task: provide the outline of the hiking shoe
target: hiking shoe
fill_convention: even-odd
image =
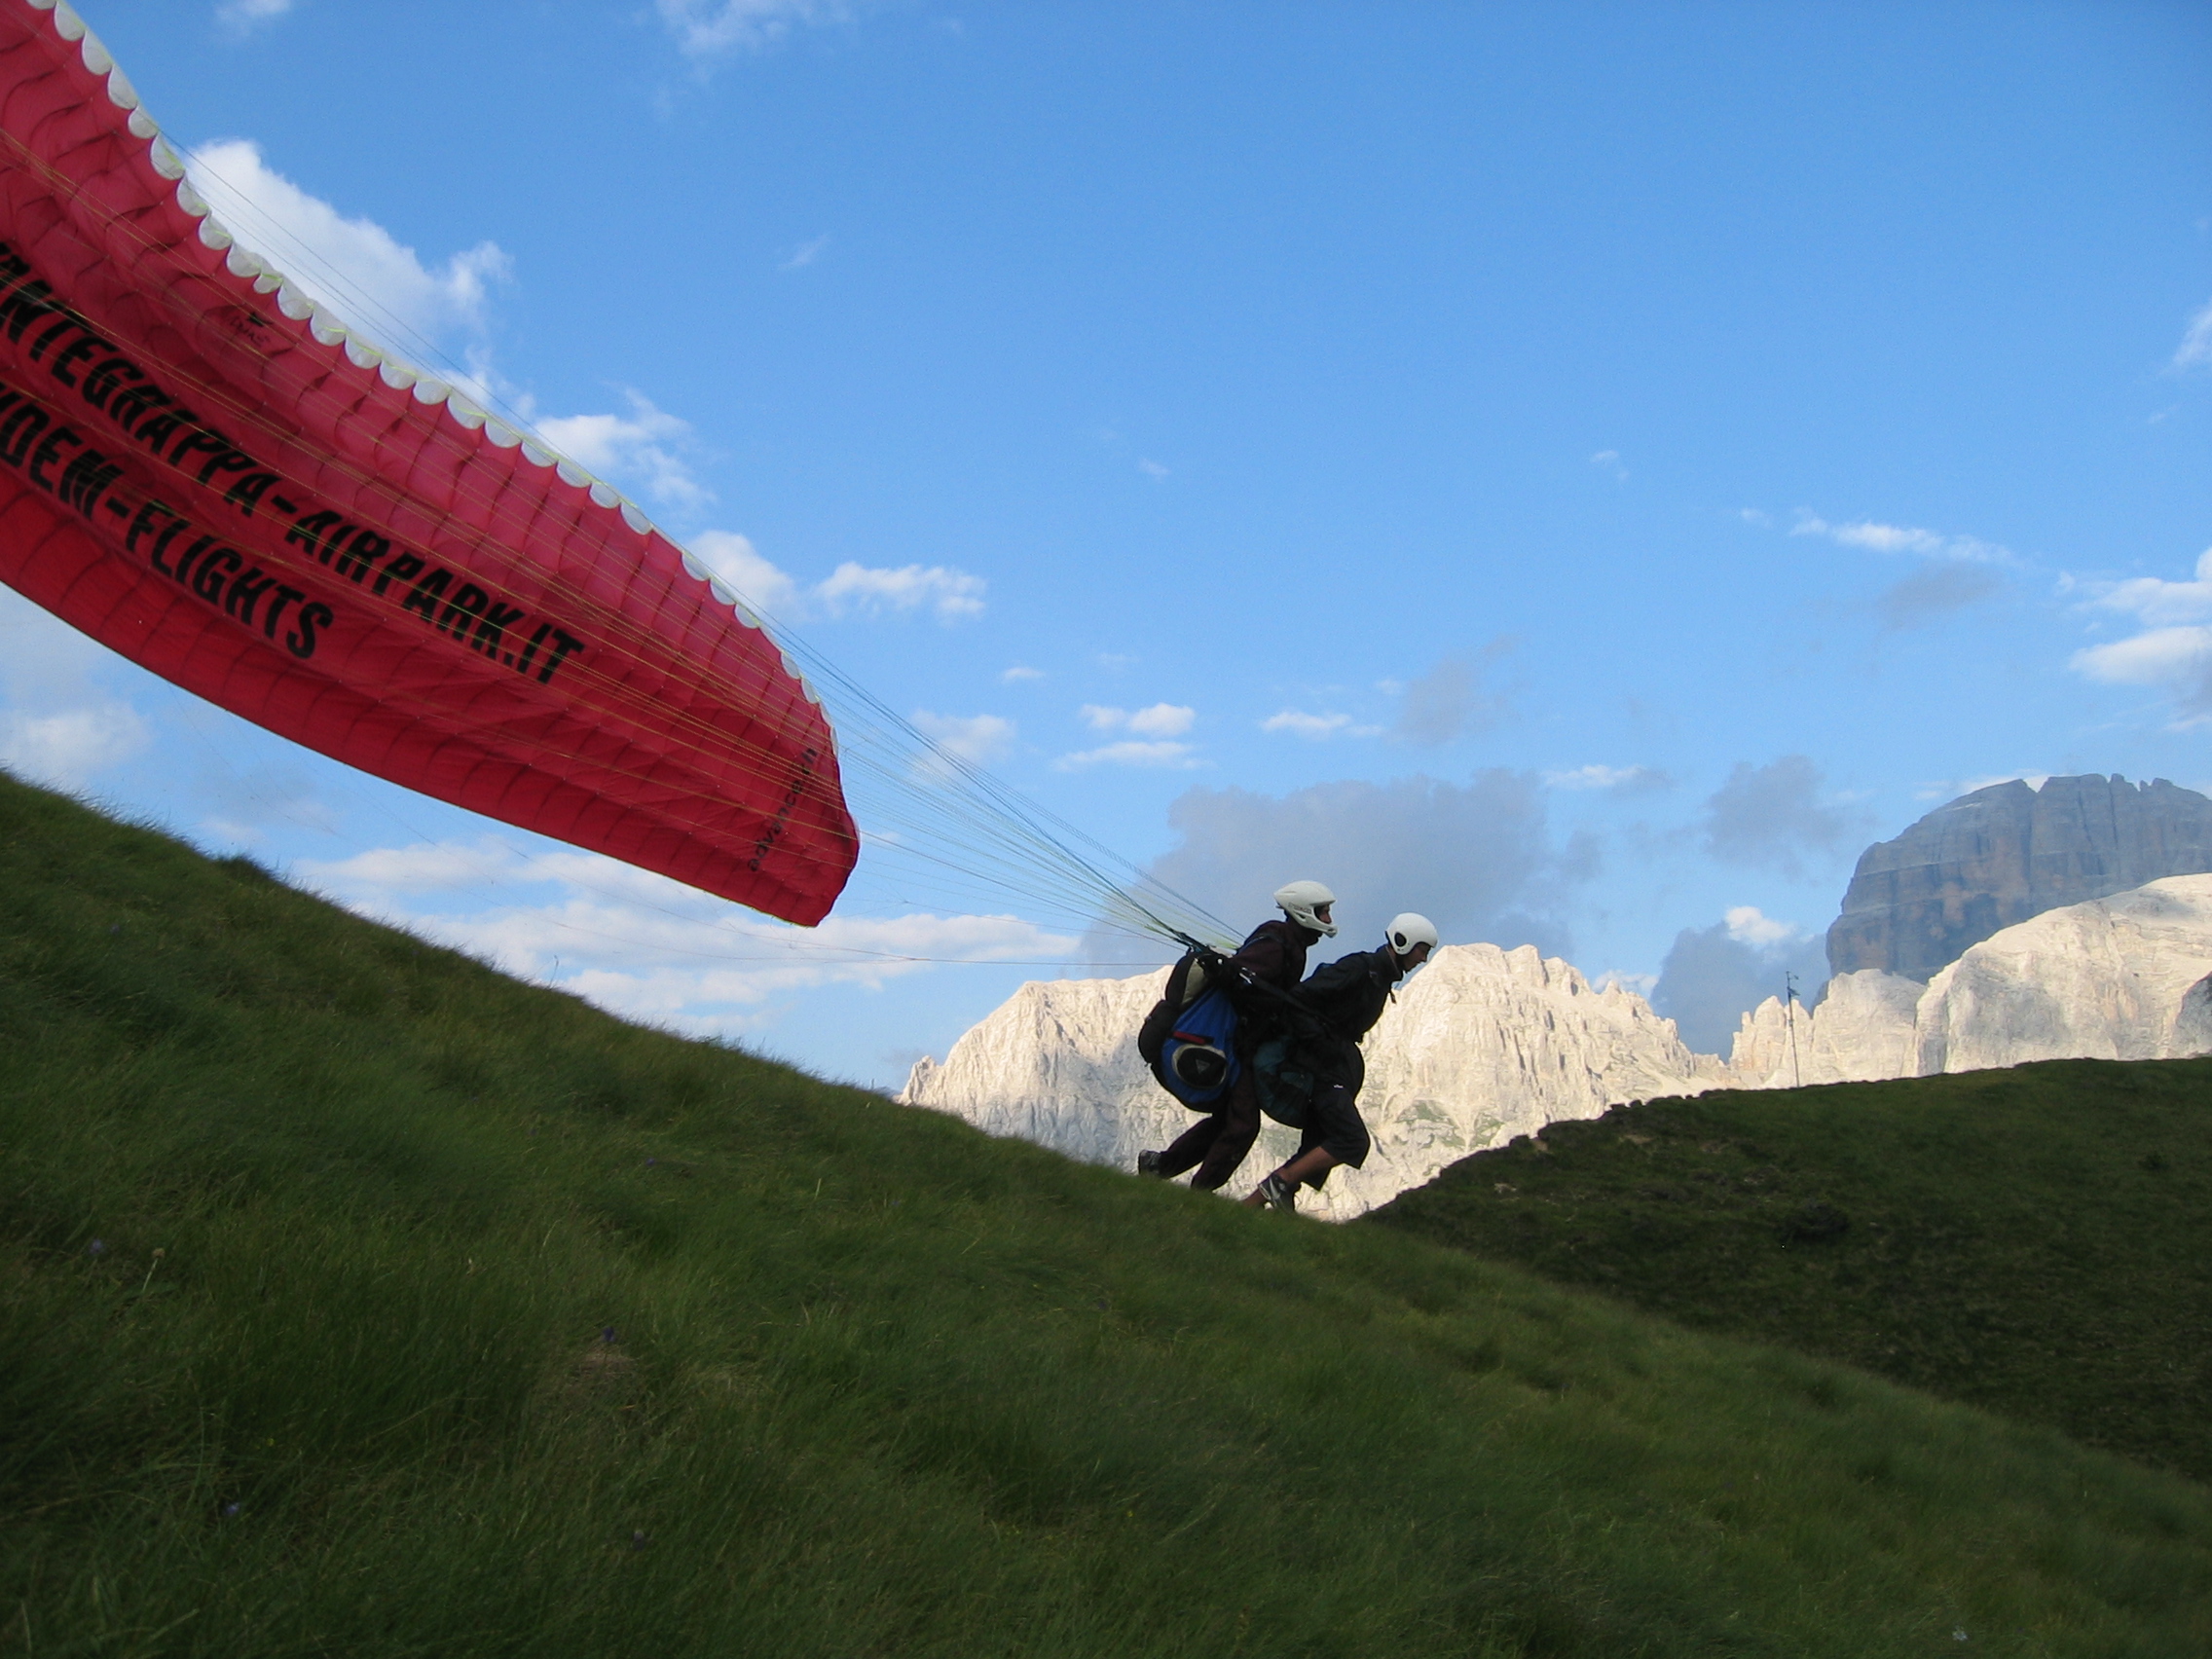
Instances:
[[[1136,1161],[1136,1171],[1140,1176],[1161,1179],[1167,1178],[1162,1166],[1163,1153],[1148,1150],[1139,1152]]]
[[[1297,1188],[1296,1184],[1284,1181],[1278,1174],[1270,1174],[1261,1181],[1257,1189],[1262,1200],[1263,1207],[1288,1214],[1295,1213]]]

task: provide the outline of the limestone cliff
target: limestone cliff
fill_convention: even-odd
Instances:
[[[2039,790],[2017,780],[1972,793],[1929,814],[1893,840],[1875,844],[1862,854],[1826,941],[1830,973],[1841,976],[1871,970],[1925,982],[1977,942],[2045,911],[2134,889],[2159,878],[2212,871],[2212,799],[2160,779],[2138,787],[2118,776],[2050,777]]]
[[[2060,1057],[2137,1059],[2187,1056],[2212,1050],[2212,874],[2162,879],[2131,892],[2044,912],[1973,945],[1925,985],[1868,969],[1832,979],[1819,1007],[1790,1013],[1773,998],[1744,1017],[1730,1061],[1729,1082],[1736,1087],[1770,1088],[1986,1069]]]

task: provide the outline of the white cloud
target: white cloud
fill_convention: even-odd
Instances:
[[[944,751],[977,765],[988,765],[1011,751],[1017,730],[1014,721],[998,716],[950,717],[918,710],[913,717],[913,724]]]
[[[1156,481],[1163,480],[1170,475],[1170,469],[1164,465],[1149,459],[1139,458],[1136,462],[1138,469]]]
[[[689,424],[663,411],[635,389],[620,388],[631,409],[627,415],[594,414],[539,418],[534,424],[549,445],[591,472],[610,477],[637,477],[656,499],[692,508],[713,499],[673,451],[689,438]]]
[[[1821,535],[1843,545],[1883,553],[1913,553],[1927,557],[1980,562],[2007,562],[2012,557],[2008,548],[1969,535],[1949,535],[1917,527],[1903,527],[1868,521],[1835,524],[1802,511],[1789,533],[1793,535]]]
[[[1588,458],[1591,464],[1604,471],[1617,482],[1625,481],[1629,475],[1617,451],[1606,449],[1595,453]]]
[[[1287,734],[1310,741],[1323,741],[1340,734],[1360,737],[1382,736],[1383,727],[1355,723],[1351,716],[1340,713],[1316,715],[1286,708],[1260,722],[1260,729],[1269,734]]]
[[[1054,764],[1056,769],[1064,771],[1082,770],[1100,765],[1115,765],[1194,770],[1204,763],[1194,757],[1191,744],[1169,741],[1122,741],[1093,750],[1062,756]]]
[[[789,623],[819,615],[839,619],[850,611],[910,610],[929,605],[941,620],[950,621],[982,613],[985,583],[981,578],[942,567],[873,570],[850,562],[840,565],[828,579],[807,588],[759,553],[748,537],[728,531],[704,531],[688,538],[689,550],[756,612]],[[1039,671],[1016,669],[1001,677],[1008,681],[1042,677]]]
[[[1723,920],[1728,937],[1738,942],[1764,947],[1801,937],[1801,931],[1795,924],[1767,917],[1756,906],[1741,905],[1726,909]]]
[[[848,607],[862,611],[906,610],[929,605],[942,621],[979,615],[985,609],[982,597],[987,585],[983,579],[949,568],[912,565],[897,569],[870,569],[848,560],[813,590],[815,598],[830,616],[842,616]]]
[[[848,15],[845,7],[834,0],[655,0],[658,13],[685,55],[701,59],[733,51],[761,51],[786,37],[793,26],[842,21]]]
[[[2092,679],[2109,682],[2150,684],[2166,682],[2199,674],[2212,662],[2212,627],[2197,625],[2155,629],[2128,639],[2081,649],[2071,659],[2071,667]]]
[[[795,271],[811,265],[829,246],[832,239],[830,233],[825,233],[797,245],[791,254],[780,262],[778,268],[784,271]]]
[[[263,23],[287,14],[292,10],[294,0],[221,0],[215,8],[216,21],[231,33],[242,34]]]
[[[707,531],[690,537],[688,550],[745,602],[754,612],[775,618],[791,617],[800,609],[798,587],[792,577],[758,553],[748,537],[732,532]]]
[[[264,23],[290,13],[295,0],[222,0],[215,8],[216,20],[227,32],[241,35]]]
[[[1673,781],[1664,773],[1640,765],[1622,768],[1593,763],[1576,768],[1543,773],[1543,781],[1552,788],[1570,791],[1594,790],[1603,791],[1624,790],[1633,793],[1663,787]]]
[[[2168,581],[2154,577],[2134,578],[2108,585],[2091,584],[2091,604],[2098,608],[2133,614],[2144,623],[2154,625],[2180,623],[2212,617],[2212,549],[2207,549],[2195,562],[2194,580]]]
[[[227,229],[242,243],[356,328],[415,357],[426,354],[455,332],[480,329],[491,286],[511,275],[510,257],[488,240],[432,267],[380,225],[367,218],[350,218],[268,166],[255,141],[226,138],[199,146],[186,156],[190,180]]]
[[[143,719],[125,702],[105,701],[90,706],[45,713],[10,710],[0,714],[0,762],[26,778],[69,790],[83,789],[96,773],[135,757],[149,747],[152,733]]]
[[[1761,528],[1771,527],[1773,523],[1771,516],[1762,510],[1752,507],[1745,507],[1738,510],[1738,518],[1744,523]]]
[[[2212,302],[2208,304],[2192,318],[2174,354],[2173,367],[2180,368],[2212,366]]]
[[[762,1004],[781,993],[833,982],[875,986],[940,962],[1046,962],[1069,959],[1078,941],[1014,916],[831,917],[813,930],[735,917],[727,903],[601,856],[567,850],[532,854],[490,836],[482,841],[374,849],[342,861],[295,865],[297,876],[364,913],[498,963],[510,972],[560,984],[617,1014],[705,1034],[731,1033],[759,1021]],[[449,903],[455,897],[487,895],[496,902],[468,909]]]
[[[1044,672],[1028,666],[1016,665],[1004,670],[999,678],[1003,683],[1014,683],[1044,680],[1046,676]]]
[[[1126,730],[1140,737],[1160,739],[1179,737],[1190,729],[1195,721],[1195,709],[1162,702],[1133,712],[1115,707],[1083,704],[1077,713],[1095,731]]]

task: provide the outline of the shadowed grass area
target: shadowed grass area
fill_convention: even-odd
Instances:
[[[2185,1482],[1818,1361],[1699,1335],[1388,1231],[1294,1222],[1065,1161],[728,1051],[634,1028],[147,832],[0,779],[0,1647],[42,1655],[2172,1655],[2212,1645],[2212,1497]]]
[[[2212,1059],[2153,1062],[2056,1061],[1954,1076],[1646,1102],[1465,1160],[1373,1214],[1373,1224],[1537,1271],[1691,1324],[1842,1361],[2204,1480],[2212,1478]]]

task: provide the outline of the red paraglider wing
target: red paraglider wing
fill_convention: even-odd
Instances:
[[[354,340],[207,219],[129,85],[64,4],[0,0],[0,579],[128,658],[254,722],[377,776],[805,925],[828,913],[859,851],[826,716],[776,645],[626,502],[531,441]]]

